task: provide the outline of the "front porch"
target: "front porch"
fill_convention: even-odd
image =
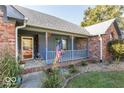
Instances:
[[[83,49],[79,50],[67,50],[63,51],[62,58],[61,57],[61,62],[63,62],[75,60],[84,59],[88,57],[88,50],[86,49]],[[47,64],[51,64],[53,62],[56,55],[56,51],[48,51],[48,57]]]
[[[71,34],[65,34],[67,33],[61,34],[57,33],[53,32],[55,33],[48,32],[43,30],[43,33],[41,30],[40,32],[36,31],[30,31],[26,29],[27,30],[19,30],[18,37],[18,49],[19,57],[22,61],[26,61],[30,59],[31,60],[39,59],[41,60],[40,62],[46,65],[51,64],[52,64],[55,58],[56,54],[56,48],[57,40],[63,39],[65,43],[63,53],[61,59],[61,63],[69,61],[79,60],[86,59],[88,56],[88,41],[87,37],[80,36]],[[30,37],[32,38],[32,42],[31,39],[29,44],[29,39],[26,40],[26,38]],[[23,40],[22,42],[22,37],[25,37],[25,43]]]

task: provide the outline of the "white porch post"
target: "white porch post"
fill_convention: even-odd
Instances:
[[[72,36],[71,38],[71,42],[72,46],[71,44],[72,48],[71,46],[72,50],[72,58],[73,60],[74,52],[73,54],[74,50],[74,36]]]
[[[18,62],[18,29],[16,29],[16,33],[15,38],[16,38],[15,42],[16,52],[16,62]]]
[[[46,39],[45,43],[46,41],[46,64],[48,60],[48,32],[46,32],[45,41]]]
[[[89,57],[89,39],[87,37],[87,57]]]
[[[103,51],[102,43],[102,39],[101,35],[99,35],[100,45],[100,61],[101,63],[103,59],[102,54],[103,56],[103,52],[102,49]]]

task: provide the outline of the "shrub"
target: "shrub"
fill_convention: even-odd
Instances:
[[[17,80],[16,82],[12,82],[12,81],[8,83],[8,82],[5,81],[5,80],[8,76],[11,80],[14,76],[14,78],[17,78],[18,74],[19,76],[20,70],[19,66],[16,62],[15,59],[12,55],[7,52],[3,54],[1,52],[0,61],[0,69],[1,73],[0,71],[1,77],[1,78],[0,82],[1,80],[0,87],[15,87],[18,85],[16,84]]]
[[[88,64],[88,62],[86,61],[82,61],[81,64],[83,66],[87,66]]]
[[[123,57],[124,55],[124,40],[112,40],[114,41],[110,41],[108,44],[108,51],[112,54],[113,58],[117,61],[115,62],[119,62],[121,57]]]
[[[71,64],[70,66],[69,64],[69,71],[70,73],[74,73],[78,72],[78,71],[75,65]]]
[[[68,68],[60,68],[61,77],[62,77],[64,81],[65,79],[71,76],[70,72],[69,72]]]
[[[43,83],[43,87],[48,88],[57,88],[61,87],[62,80],[59,74],[59,70],[57,69],[47,69],[49,70],[45,71],[47,77],[46,78]]]
[[[72,75],[68,72],[65,72],[64,75],[65,78],[68,78]]]
[[[48,74],[53,74],[54,72],[54,70],[50,68],[46,70],[45,73]]]

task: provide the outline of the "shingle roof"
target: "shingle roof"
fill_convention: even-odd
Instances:
[[[33,26],[46,28],[51,29],[52,29],[65,32],[73,33],[83,35],[89,35],[89,34],[84,28],[77,25],[69,22],[62,19],[58,18],[57,17],[46,14],[36,11],[26,8],[19,6],[12,6],[15,8],[26,17],[28,18],[27,26],[28,25]]]
[[[116,19],[112,19],[102,22],[89,26],[85,27],[85,29],[91,34],[89,35],[94,35],[105,34],[105,33],[110,26],[115,20]]]
[[[11,18],[15,18],[20,20],[24,20],[24,15],[23,15],[12,7],[13,6],[7,5],[6,4],[7,10],[7,16]]]

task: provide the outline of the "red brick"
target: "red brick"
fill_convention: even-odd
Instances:
[[[90,37],[88,40],[89,55],[89,59],[96,60],[98,61],[100,57],[100,51],[99,40],[99,36],[93,36],[95,37]],[[117,31],[116,30],[113,24],[112,24],[105,33],[106,34],[102,35],[103,43],[103,51],[102,49],[103,53],[103,56],[102,54],[103,60],[107,60],[111,59],[111,55],[107,50],[107,44],[110,40],[110,36],[109,33],[113,33],[114,38],[118,37]]]
[[[0,20],[0,49],[9,48],[9,49],[13,56],[14,54],[15,56],[15,24],[13,23],[9,23],[11,22],[7,23],[6,21],[6,23],[2,21],[2,17],[1,19],[2,15],[2,14],[0,11],[0,17],[1,15]]]

